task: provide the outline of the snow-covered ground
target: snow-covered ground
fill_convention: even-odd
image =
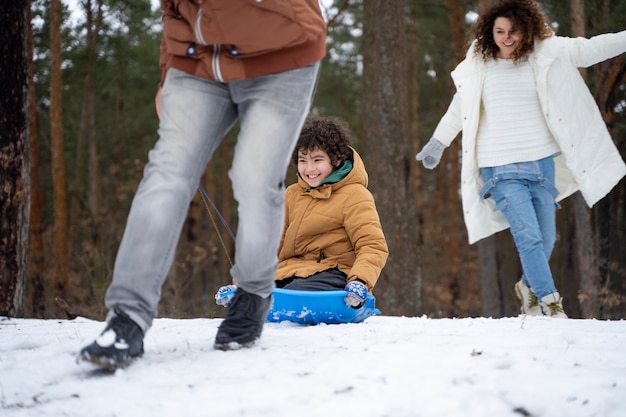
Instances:
[[[87,416],[172,417],[176,416],[319,417],[349,416],[356,417],[522,417],[527,416],[626,417],[626,321],[566,320],[536,317],[443,319],[374,316],[359,324],[304,326],[287,323],[267,323],[260,343],[251,349],[226,352],[213,350],[212,344],[221,319],[157,319],[145,340],[145,356],[128,368],[112,374],[95,374],[88,365],[74,362],[78,351],[100,333],[105,324],[81,318],[72,321],[0,318],[0,416]]]

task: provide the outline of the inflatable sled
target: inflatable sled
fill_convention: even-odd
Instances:
[[[267,322],[277,322],[288,321],[300,324],[317,324],[324,323],[328,324],[359,323],[371,316],[380,314],[380,310],[375,307],[375,297],[369,293],[363,307],[356,309],[346,306],[344,299],[348,292],[342,290],[324,291],[307,291],[276,288],[273,292],[273,303],[267,317]]]
[[[375,308],[375,297],[369,293],[363,306],[357,309],[346,306],[344,299],[348,292],[342,290],[330,291],[312,291],[292,290],[276,288],[273,292],[273,304],[267,316],[267,322],[274,322],[289,321],[302,324],[316,324],[325,323],[329,324],[350,323],[359,323],[373,315],[380,314],[379,310]]]

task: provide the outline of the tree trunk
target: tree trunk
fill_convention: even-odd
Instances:
[[[61,0],[50,0],[50,51],[51,61],[50,76],[51,80],[50,91],[50,116],[52,167],[53,193],[54,221],[54,254],[55,260],[54,293],[56,297],[64,298],[68,278],[67,209],[67,197],[65,175],[62,106],[62,71],[61,64],[62,60],[61,53]]]
[[[418,132],[420,123],[419,110],[419,84],[418,80],[419,62],[422,58],[419,54],[418,46],[419,42],[419,35],[416,21],[418,12],[415,1],[409,4],[409,16],[406,31],[407,41],[408,71],[409,75],[408,80],[408,113],[409,121],[408,132],[409,136],[412,140],[413,149],[417,150],[426,144],[420,141]],[[414,185],[417,195],[422,192],[422,169],[414,169]],[[423,198],[416,198],[415,201],[419,225],[423,223],[422,213],[423,211]],[[420,225],[418,243],[421,245],[423,240],[422,228]]]
[[[480,269],[480,282],[482,305],[483,316],[497,318],[505,315],[501,282],[498,278],[500,268],[499,263],[497,245],[497,236],[491,236],[478,242],[478,249]]]
[[[24,280],[26,267],[26,255],[28,251],[28,240],[30,197],[28,122],[28,63],[27,59],[28,17],[28,1],[2,1],[0,5],[0,110],[0,187],[0,316],[23,317]]]
[[[97,8],[95,17],[92,0],[87,0],[81,4],[86,18],[85,24],[86,32],[86,59],[80,122],[76,151],[75,167],[74,171],[70,212],[72,219],[79,219],[83,217],[83,208],[80,203],[86,193],[92,226],[100,224],[97,220],[98,192],[86,192],[86,179],[91,180],[91,175],[94,168],[92,158],[92,144],[95,140],[95,93],[94,88],[95,69],[97,56],[98,34],[99,28],[97,23],[101,20],[97,17],[102,11]],[[76,228],[80,222],[70,222],[68,234],[72,242],[76,241]],[[87,237],[95,237],[99,235],[95,229]],[[88,169],[85,168],[88,161]],[[88,174],[84,174],[87,169]]]
[[[86,105],[88,105],[87,130],[89,157],[89,203],[90,213],[96,228],[101,224],[100,218],[102,214],[101,208],[102,200],[99,170],[99,153],[97,144],[96,129],[96,95],[94,82],[97,63],[100,40],[100,31],[102,30],[103,14],[103,0],[96,0],[96,17],[95,17],[90,38],[88,71],[86,83]],[[100,232],[97,236],[101,236]]]
[[[461,140],[455,140],[446,151],[445,164],[440,164],[445,167],[446,175],[441,175],[437,178],[446,179],[446,184],[437,188],[443,191],[441,208],[443,212],[440,215],[450,219],[444,223],[444,232],[447,257],[446,263],[449,272],[447,278],[447,289],[450,296],[449,317],[458,315],[458,307],[460,300],[461,287],[460,282],[468,278],[461,276],[462,266],[461,246],[463,233],[458,232],[464,230],[460,194],[460,164]],[[465,43],[464,22],[466,12],[465,5],[456,0],[446,0],[446,5],[456,59],[459,63],[464,56]],[[448,77],[449,83],[452,84],[452,79]]]
[[[623,179],[594,209],[597,238],[597,253],[598,283],[600,296],[598,300],[598,316],[605,319],[618,318],[624,318],[624,307],[626,303],[626,284],[624,266],[626,262],[624,247],[626,243],[626,184]],[[618,93],[626,81],[626,57],[622,55],[595,65],[592,70],[596,80],[594,94],[604,121],[623,155],[626,148],[626,140],[623,135],[615,134],[614,127],[617,123],[616,118],[616,109],[623,96]],[[610,0],[602,0],[599,5],[600,14],[598,25],[602,24],[609,18],[612,11]],[[617,10],[617,5],[612,7]]]
[[[576,261],[580,288],[579,301],[583,318],[590,318],[597,317],[599,310],[598,294],[599,274],[596,259],[596,243],[591,225],[591,214],[581,194],[577,193],[574,197],[575,232]],[[585,9],[584,0],[571,0],[571,25],[572,37],[585,36]],[[582,76],[586,77],[586,72],[581,70]]]
[[[374,195],[389,249],[390,255],[375,290],[381,310],[387,315],[416,315],[421,309],[421,282],[418,273],[418,252],[415,195],[413,183],[415,166],[413,146],[407,135],[408,126],[407,107],[407,73],[405,23],[405,1],[369,0],[364,3],[363,46],[363,80],[360,107],[359,139],[362,145],[365,164],[369,173],[370,187]]]
[[[30,263],[31,267],[28,282],[30,290],[30,313],[37,318],[44,318],[46,307],[44,276],[45,261],[43,237],[43,199],[40,185],[39,168],[39,154],[35,81],[35,71],[33,59],[33,40],[32,25],[28,24],[28,39],[29,85],[29,116],[30,126],[29,130],[30,136],[30,176],[31,194],[30,217]],[[31,11],[29,6],[29,13],[28,22],[31,22]]]

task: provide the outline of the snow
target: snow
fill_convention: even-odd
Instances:
[[[98,336],[105,323],[81,318],[70,320],[0,319],[0,417],[45,416],[125,416],[140,417],[169,416],[330,417],[337,416],[380,417],[507,417],[585,416],[626,417],[626,321],[569,320],[538,317],[435,319],[424,317],[374,316],[359,324],[304,326],[286,322],[266,324],[260,342],[250,349],[222,352],[211,347],[221,319],[156,319],[146,337],[144,356],[126,369],[110,374],[95,373],[90,365],[74,361],[79,350]]]

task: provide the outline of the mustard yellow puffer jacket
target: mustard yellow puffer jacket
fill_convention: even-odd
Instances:
[[[311,188],[300,177],[297,183],[287,188],[285,198],[285,224],[278,253],[279,261],[276,279],[279,280],[295,276],[303,278],[333,267],[337,267],[346,274],[348,282],[358,278],[365,282],[369,290],[373,288],[388,257],[388,249],[373,197],[367,188],[368,176],[361,158],[353,149],[353,168],[340,182]]]

